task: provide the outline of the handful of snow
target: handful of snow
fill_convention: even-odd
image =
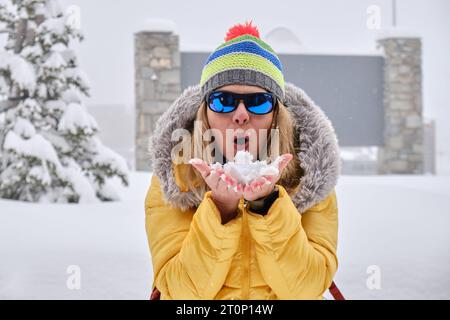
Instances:
[[[279,173],[279,162],[283,159],[280,155],[274,161],[269,164],[265,161],[253,161],[253,155],[246,151],[238,151],[235,156],[234,161],[228,162],[223,165],[218,162],[209,165],[212,170],[224,169],[225,174],[235,179],[242,184],[249,184],[253,181],[263,176],[277,176]],[[198,159],[192,159],[188,162],[193,163]]]

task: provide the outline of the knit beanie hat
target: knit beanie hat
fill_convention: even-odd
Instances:
[[[225,41],[212,52],[206,61],[202,71],[200,83],[201,91],[204,99],[214,90],[222,86],[232,84],[241,84],[259,86],[276,95],[279,100],[283,101],[285,90],[283,71],[282,64],[275,52],[267,43],[260,39],[257,27],[252,25],[250,21],[244,25],[238,24],[230,28],[226,34]]]

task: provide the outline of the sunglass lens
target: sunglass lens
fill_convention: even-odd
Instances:
[[[247,109],[251,112],[255,114],[266,114],[271,112],[273,108],[274,103],[272,95],[263,93],[264,94],[258,94],[250,95],[247,100],[246,103]]]
[[[234,103],[234,99],[232,95],[225,93],[212,93],[209,99],[209,106],[211,110],[216,112],[225,113],[232,112],[235,108]]]

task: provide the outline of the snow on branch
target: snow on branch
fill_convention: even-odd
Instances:
[[[36,85],[36,78],[33,66],[28,62],[24,59],[17,55],[12,54],[4,51],[0,53],[0,76],[5,73],[5,71],[9,72],[12,82],[17,85],[20,90],[24,90],[33,91]],[[5,75],[2,76],[5,77]]]

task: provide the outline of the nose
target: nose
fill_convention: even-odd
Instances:
[[[233,122],[238,123],[236,124],[242,125],[248,123],[249,119],[249,114],[243,102],[241,101],[238,106],[233,115]]]

